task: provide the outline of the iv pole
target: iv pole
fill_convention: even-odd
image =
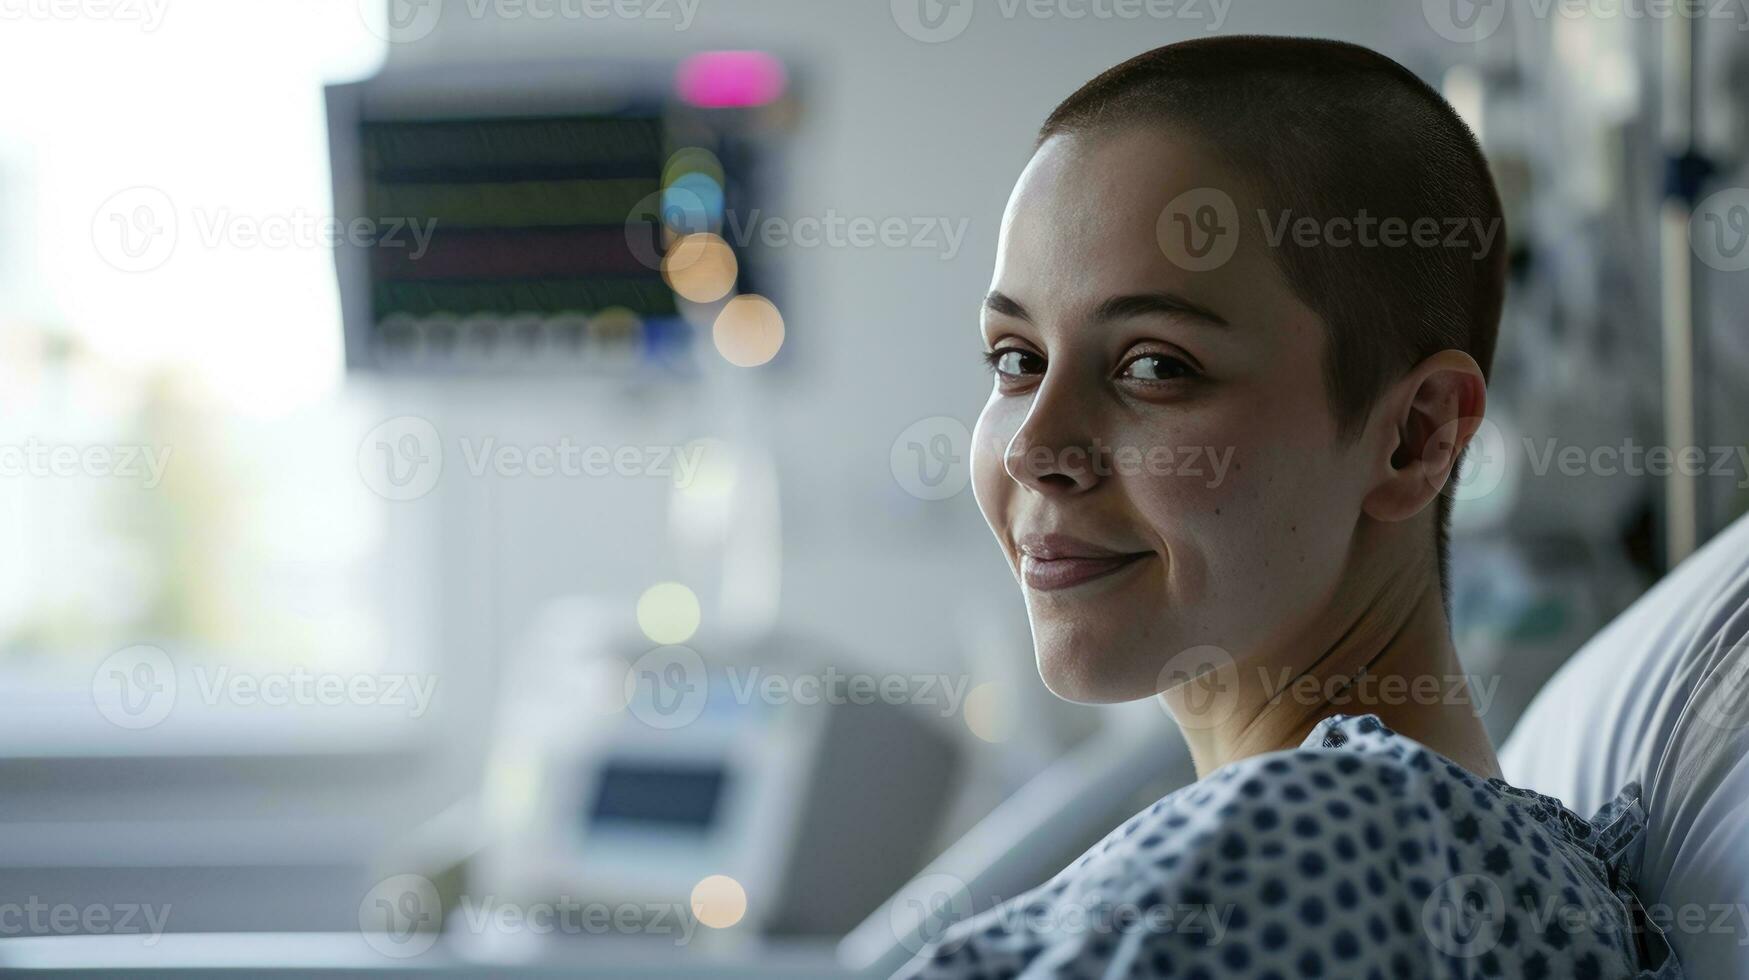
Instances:
[[[1699,148],[1698,58],[1699,20],[1679,17],[1666,20],[1663,35],[1664,93],[1662,114],[1668,173],[1661,216],[1661,305],[1664,389],[1664,444],[1676,455],[1699,444],[1705,386],[1698,383],[1697,371],[1704,360],[1696,351],[1705,341],[1695,324],[1695,301],[1699,286],[1689,239],[1690,225],[1701,184],[1709,170]],[[1672,569],[1697,548],[1702,531],[1703,487],[1699,476],[1674,466],[1666,479],[1666,562]]]

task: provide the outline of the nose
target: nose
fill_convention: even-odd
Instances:
[[[1044,495],[1075,495],[1095,489],[1111,472],[1111,449],[1091,431],[1095,414],[1092,406],[1080,404],[1071,393],[1047,382],[1039,390],[1025,419],[1010,441],[1004,455],[1004,468],[1012,480]]]

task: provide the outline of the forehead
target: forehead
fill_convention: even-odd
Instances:
[[[1231,320],[1293,299],[1256,229],[1258,204],[1231,169],[1195,140],[1149,126],[1089,135],[1053,136],[1039,148],[1017,182],[1004,213],[992,288],[1018,299],[1030,309],[1045,307],[1064,315],[1087,312],[1112,295],[1168,290],[1209,305],[1224,304]],[[1212,234],[1233,235],[1229,257],[1212,264],[1196,253]]]

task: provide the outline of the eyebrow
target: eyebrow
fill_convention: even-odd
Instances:
[[[1167,292],[1149,292],[1115,296],[1105,300],[1095,309],[1092,318],[1095,323],[1151,315],[1165,315],[1197,321],[1223,328],[1229,326],[1229,322],[1211,310],[1175,294]],[[984,299],[984,308],[991,312],[1032,322],[1031,316],[1022,304],[1002,292],[992,290]]]

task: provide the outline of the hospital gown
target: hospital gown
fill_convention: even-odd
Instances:
[[[1628,786],[1589,822],[1546,796],[1469,773],[1370,716],[1337,716],[1322,721],[1300,748],[1239,760],[1164,798],[1123,824],[1051,880],[1012,901],[949,925],[894,976],[905,978],[1252,978],[1546,978],[1676,980],[1684,976],[1657,923],[1646,915],[1631,886],[1645,824],[1637,785]]]

